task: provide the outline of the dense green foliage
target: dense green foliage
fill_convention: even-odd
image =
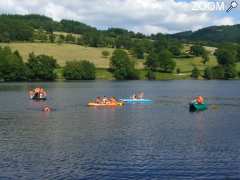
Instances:
[[[0,46],[0,80],[7,81],[22,81],[27,79],[26,68],[25,64],[24,64],[22,59],[17,51],[13,52],[8,47],[2,48]]]
[[[35,54],[31,53],[29,56],[28,62],[26,63],[28,70],[28,76],[30,80],[37,81],[41,80],[46,81],[50,81],[55,80],[57,76],[56,77],[55,69],[57,68],[57,64],[56,60],[52,57],[45,55],[40,55],[36,56]]]
[[[156,80],[157,79],[156,74],[157,73],[149,69],[147,72],[146,77],[148,80]]]
[[[194,67],[192,71],[191,77],[197,79],[199,78],[200,74],[200,72],[198,68],[196,67]]]
[[[118,80],[132,80],[137,79],[139,78],[136,70],[134,66],[134,62],[129,59],[128,55],[124,50],[118,49],[113,52],[113,53],[110,64],[111,70],[113,71],[114,77]]]
[[[157,71],[159,70],[163,72],[171,72],[175,69],[176,65],[176,63],[172,58],[172,54],[167,50],[163,50],[158,53],[154,52],[152,52],[150,53],[145,63],[146,68],[151,70],[153,71]]]
[[[181,40],[186,40],[191,42],[194,41],[200,41],[220,43],[223,42],[240,42],[240,26],[238,23],[237,25],[229,26],[213,26],[205,28],[199,30],[194,32],[188,31],[175,34],[170,36]]]
[[[219,64],[225,66],[223,65],[227,65],[234,64],[236,61],[236,55],[231,51],[227,49],[218,49],[215,53],[216,56]]]
[[[201,56],[205,54],[205,50],[204,47],[203,47],[199,45],[193,45],[190,50],[191,54],[195,55],[196,56]]]
[[[96,68],[94,64],[84,60],[85,61],[70,61],[66,62],[66,66],[64,68],[64,76],[66,80],[94,80],[96,77]]]
[[[213,79],[213,73],[212,68],[208,67],[204,70],[204,77],[203,75],[204,78],[209,80]]]
[[[109,51],[105,50],[101,52],[103,53],[102,54],[104,58],[105,58],[109,57],[110,53]]]

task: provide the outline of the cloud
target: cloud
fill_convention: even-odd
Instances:
[[[188,30],[196,30],[203,27],[214,25],[230,25],[235,23],[234,17],[218,16],[211,12],[199,11],[192,11],[192,4],[188,1],[162,0],[87,0],[31,0],[33,1],[25,0],[7,0],[3,1],[0,1],[0,13],[25,14],[36,13],[49,16],[58,21],[64,18],[69,19],[77,20],[102,29],[105,29],[109,27],[120,27],[139,32],[142,32],[147,34],[160,32],[167,33],[171,33]]]

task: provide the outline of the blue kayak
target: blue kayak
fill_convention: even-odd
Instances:
[[[119,100],[127,103],[149,103],[153,101],[149,99],[148,99],[121,99]]]

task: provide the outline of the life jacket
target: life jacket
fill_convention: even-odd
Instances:
[[[203,104],[204,102],[204,100],[202,96],[198,96],[196,100],[198,104]]]

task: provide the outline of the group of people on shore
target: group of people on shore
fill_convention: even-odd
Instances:
[[[29,91],[29,97],[32,99],[42,99],[47,97],[47,93],[42,87],[38,87],[34,89]]]

